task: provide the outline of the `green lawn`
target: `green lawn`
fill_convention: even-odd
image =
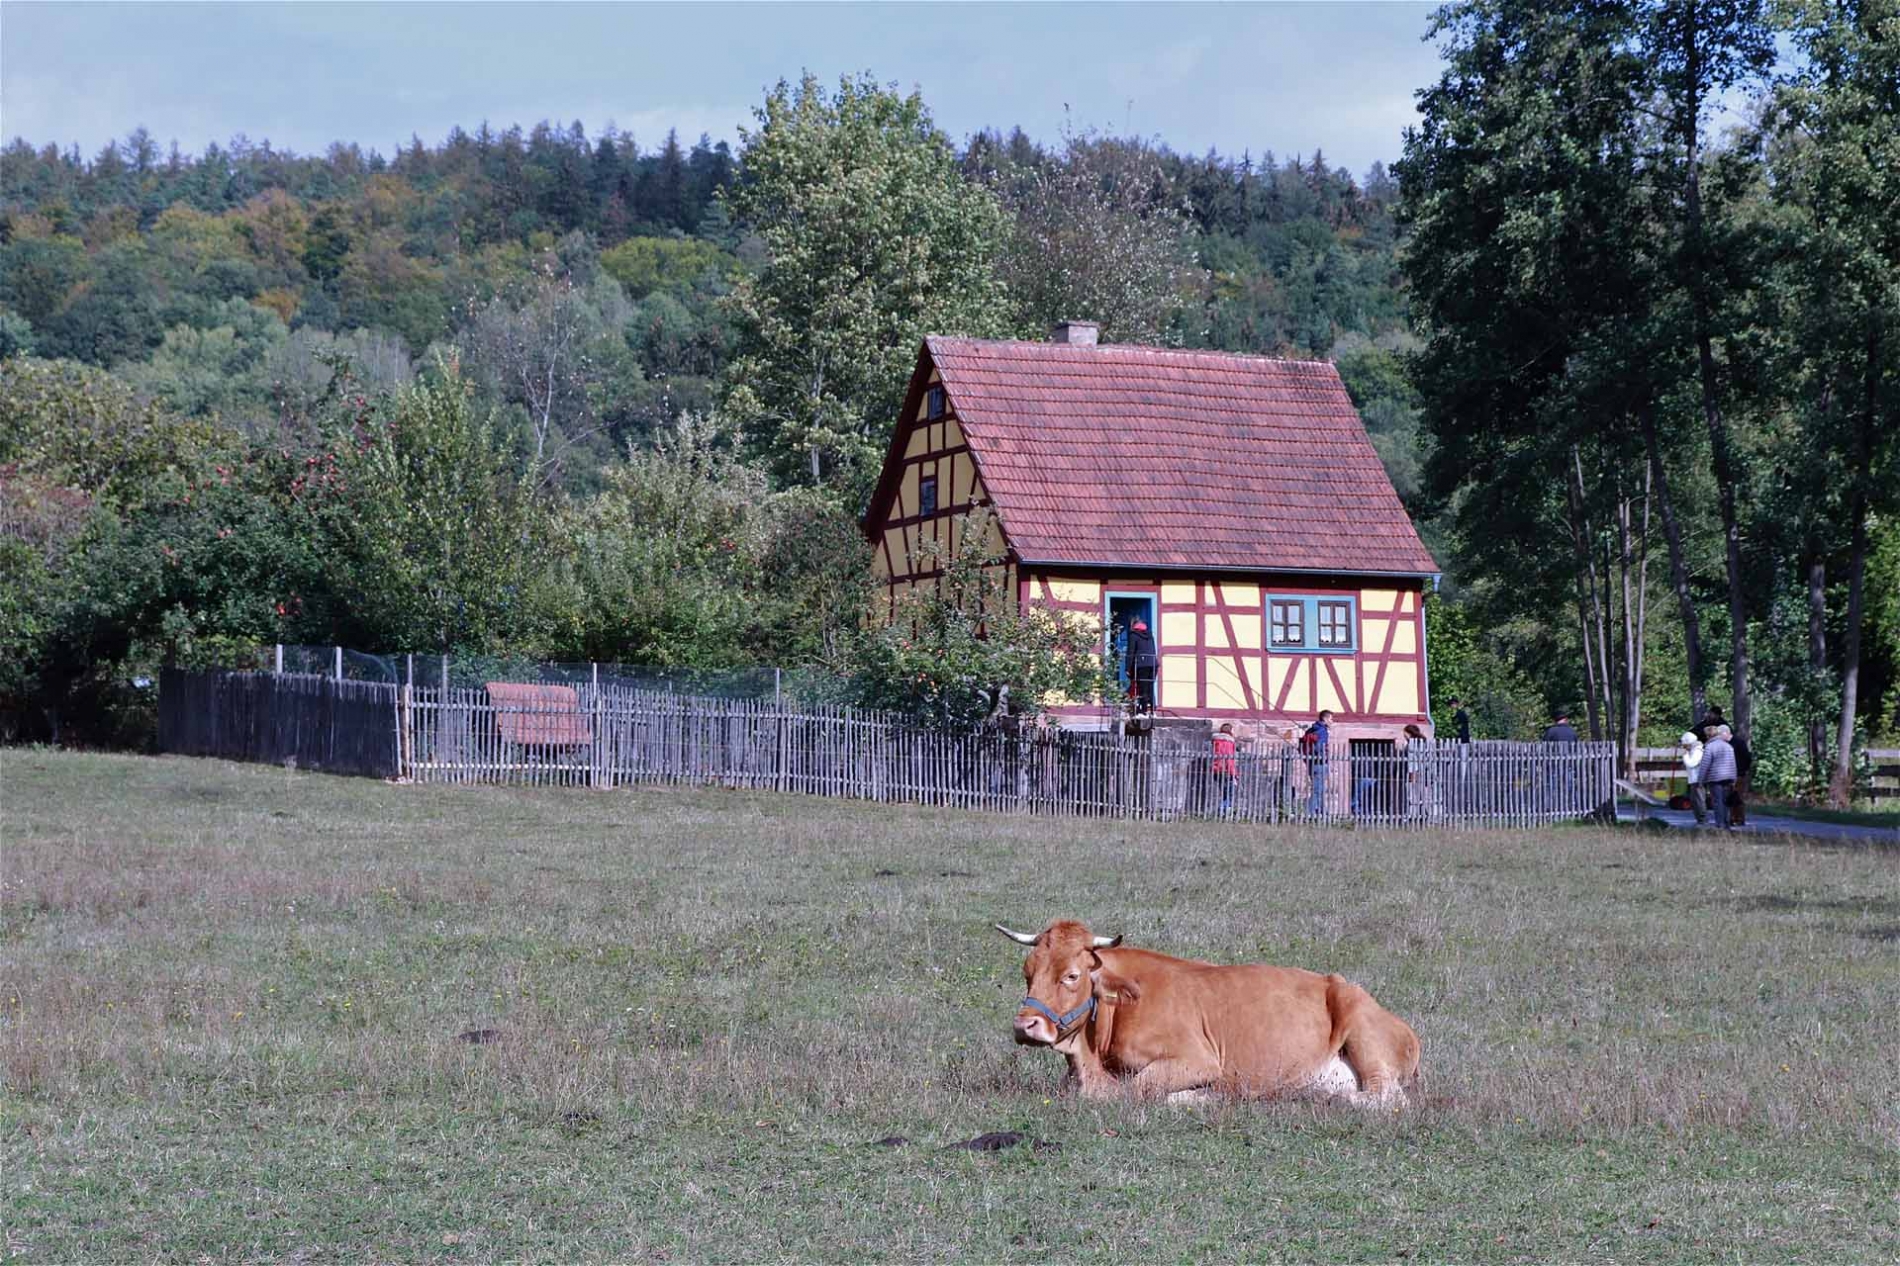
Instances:
[[[1900,853],[1633,830],[1395,836],[1204,825],[1075,824],[710,791],[549,792],[403,787],[207,761],[0,752],[5,906],[0,911],[0,1177],[6,1253],[24,1260],[1103,1259],[1866,1261],[1900,1255]],[[1057,1057],[1010,1044],[1022,953],[988,924],[1034,927],[1064,914],[1171,953],[1337,969],[1362,982],[1420,1032],[1427,1076],[1413,1107],[1396,1114],[1286,1104],[1177,1109],[1061,1098]],[[944,1145],[1004,1128],[1061,1146],[978,1154]]]

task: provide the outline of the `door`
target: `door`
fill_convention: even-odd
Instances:
[[[1106,632],[1105,650],[1112,658],[1122,694],[1125,698],[1131,686],[1126,661],[1126,645],[1128,629],[1135,619],[1141,619],[1158,640],[1156,608],[1156,595],[1110,591],[1105,594],[1106,608],[1104,625]]]

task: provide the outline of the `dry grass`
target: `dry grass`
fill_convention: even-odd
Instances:
[[[1866,1260],[1900,1255],[1900,853],[1618,831],[1442,836],[1046,822],[715,792],[568,793],[408,788],[212,763],[14,751],[0,754],[5,846],[0,909],[0,1043],[6,1246],[26,1259],[491,1258],[1391,1257]],[[1416,1026],[1426,1047],[1423,1101],[1395,1117],[1278,1104],[1185,1111],[1057,1098],[1059,1060],[1009,1044],[1020,958],[987,924],[1033,925],[1061,914],[1177,954],[1285,962],[1347,972]],[[1061,1151],[943,1152],[942,1144],[1004,1127],[1063,1144]]]

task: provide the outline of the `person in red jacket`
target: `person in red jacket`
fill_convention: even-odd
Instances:
[[[1220,790],[1219,815],[1224,817],[1231,813],[1233,794],[1238,775],[1237,754],[1237,744],[1232,723],[1223,723],[1212,737],[1212,771],[1216,784]]]

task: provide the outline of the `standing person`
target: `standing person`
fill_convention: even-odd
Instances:
[[[1711,804],[1710,814],[1714,824],[1727,832],[1734,829],[1730,820],[1729,799],[1737,774],[1736,755],[1730,741],[1732,733],[1727,725],[1718,725],[1705,745],[1702,783],[1709,793]]]
[[[1231,813],[1233,794],[1238,775],[1237,756],[1238,748],[1233,726],[1230,722],[1222,724],[1212,737],[1212,771],[1216,784],[1220,791],[1219,816],[1226,817]]]
[[[1450,700],[1450,705],[1453,709],[1453,718],[1457,742],[1468,745],[1472,740],[1469,714],[1461,699],[1455,697]]]
[[[1580,742],[1580,736],[1572,724],[1567,710],[1559,710],[1554,714],[1553,723],[1542,733],[1542,741],[1546,743],[1557,743],[1572,744]]]
[[[1751,747],[1745,739],[1731,735],[1730,743],[1735,755],[1737,775],[1730,797],[1730,824],[1734,826],[1746,826],[1745,800],[1750,788],[1750,779],[1754,763]]]
[[[1699,736],[1692,731],[1682,733],[1679,743],[1681,750],[1681,761],[1686,774],[1687,794],[1698,826],[1706,825],[1707,815],[1704,791],[1702,784],[1702,775],[1706,762],[1705,748]]]
[[[1727,724],[1719,706],[1711,705],[1708,710],[1694,727],[1705,746],[1713,736],[1715,729]]]
[[[1310,787],[1307,810],[1309,816],[1317,818],[1324,812],[1330,750],[1330,722],[1333,715],[1330,710],[1321,710],[1313,723],[1300,738],[1300,746],[1308,767]]]
[[[1155,682],[1158,659],[1155,641],[1145,620],[1138,617],[1131,622],[1127,641],[1126,666],[1129,678],[1134,684],[1137,713],[1153,713],[1155,706]]]
[[[1554,762],[1558,767],[1551,772],[1548,787],[1554,803],[1549,807],[1565,814],[1574,808],[1575,772],[1569,760],[1560,757]],[[1572,724],[1567,710],[1559,709],[1541,737],[1545,744],[1574,745],[1580,742],[1580,736]]]

